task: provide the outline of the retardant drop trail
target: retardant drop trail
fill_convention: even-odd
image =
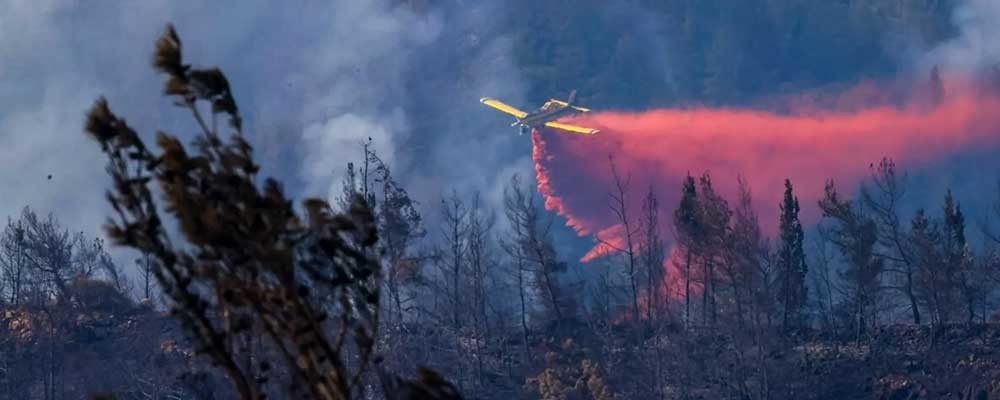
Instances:
[[[842,102],[834,109],[815,109],[789,114],[743,109],[661,109],[642,112],[593,112],[570,120],[600,129],[602,133],[591,136],[562,134],[546,131],[533,131],[534,157],[539,190],[545,198],[546,207],[567,219],[567,223],[581,235],[596,234],[613,243],[620,229],[608,207],[609,193],[613,185],[609,154],[622,175],[631,175],[630,207],[639,211],[642,194],[652,185],[664,209],[660,212],[665,235],[669,236],[671,211],[678,204],[681,182],[688,173],[697,176],[710,171],[716,189],[732,202],[736,199],[738,175],[743,175],[753,191],[754,200],[764,233],[773,233],[776,226],[783,179],[791,178],[801,202],[803,224],[814,224],[821,215],[816,204],[828,179],[833,179],[840,188],[851,191],[870,173],[869,166],[888,156],[903,168],[912,168],[948,157],[969,148],[997,147],[1000,142],[1000,100],[996,95],[970,90],[951,90],[930,105],[912,100],[901,105],[859,105],[855,102]],[[600,250],[597,246],[583,257],[584,262],[595,257]]]

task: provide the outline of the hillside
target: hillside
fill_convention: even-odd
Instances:
[[[668,1],[632,1],[610,4],[598,1],[516,2],[509,20],[516,38],[516,58],[526,81],[531,83],[529,97],[539,99],[577,87],[585,102],[599,108],[645,109],[658,106],[695,103],[716,104],[741,104],[763,95],[797,92],[830,84],[851,83],[861,79],[890,79],[905,72],[919,54],[956,33],[949,16],[956,3],[950,0],[865,1],[775,0],[749,2],[672,0]]]

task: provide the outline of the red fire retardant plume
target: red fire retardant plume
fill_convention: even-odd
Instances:
[[[630,178],[630,215],[639,216],[642,198],[650,185],[660,199],[660,224],[668,241],[673,212],[679,201],[682,181],[689,172],[696,178],[709,171],[716,190],[732,203],[737,199],[737,176],[743,175],[751,188],[763,231],[773,235],[777,226],[784,179],[790,178],[801,205],[801,221],[807,226],[818,221],[821,214],[817,204],[827,179],[833,179],[839,189],[849,194],[871,173],[870,166],[885,157],[893,158],[900,168],[913,168],[973,148],[1000,145],[1000,99],[992,94],[950,87],[930,102],[924,100],[907,102],[869,101],[880,92],[876,86],[868,85],[824,108],[786,102],[784,108],[798,111],[780,113],[756,110],[729,108],[658,109],[642,112],[590,112],[567,121],[602,130],[598,135],[579,135],[553,130],[533,131],[534,157],[539,192],[545,197],[545,206],[563,216],[580,235],[596,235],[611,243],[622,243],[620,226],[609,206],[609,195],[614,183],[608,159],[611,155],[621,176]],[[589,261],[605,250],[596,245],[582,260]]]

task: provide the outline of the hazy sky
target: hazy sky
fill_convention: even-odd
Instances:
[[[83,113],[100,94],[107,97],[113,109],[149,139],[157,128],[188,138],[193,130],[187,115],[159,94],[161,81],[150,66],[153,44],[167,22],[174,22],[184,43],[185,60],[198,65],[217,65],[227,73],[248,125],[249,135],[269,173],[286,180],[293,195],[338,195],[345,162],[359,158],[361,140],[371,137],[377,150],[419,199],[432,203],[445,188],[493,190],[515,170],[530,174],[529,143],[492,119],[459,117],[436,124],[436,132],[414,132],[412,110],[465,112],[493,116],[479,107],[478,98],[489,94],[520,102],[523,87],[508,54],[511,43],[494,21],[493,1],[457,7],[461,1],[433,9],[376,1],[243,2],[139,1],[4,1],[0,3],[0,155],[4,168],[0,170],[0,215],[15,215],[25,204],[42,213],[53,212],[66,227],[96,234],[108,211],[103,194],[109,182],[98,146],[82,134]],[[442,67],[458,63],[473,70],[460,77],[448,77]]]

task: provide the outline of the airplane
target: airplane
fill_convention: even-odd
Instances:
[[[485,97],[479,101],[484,104],[506,113],[514,116],[517,120],[510,126],[520,127],[519,134],[523,134],[530,129],[545,126],[576,133],[592,135],[600,132],[599,130],[557,122],[556,120],[569,114],[586,113],[592,110],[574,105],[576,90],[572,90],[566,102],[552,98],[545,103],[537,110],[531,113],[527,113],[493,98]]]

